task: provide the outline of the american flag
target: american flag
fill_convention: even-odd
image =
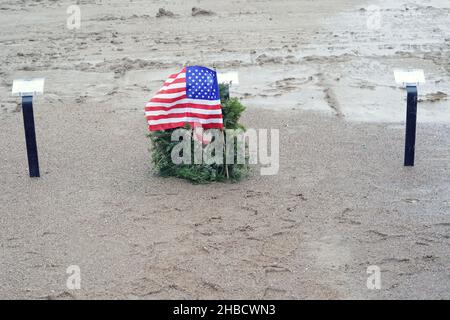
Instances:
[[[146,104],[145,113],[148,123],[150,131],[156,131],[182,127],[188,124],[192,127],[196,127],[200,126],[206,129],[217,128],[223,128],[223,123],[217,75],[215,71],[205,67],[199,66],[190,66],[182,69],[181,72],[171,75],[154,97]]]

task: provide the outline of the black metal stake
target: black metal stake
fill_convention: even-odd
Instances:
[[[39,167],[37,146],[36,139],[34,118],[33,109],[33,96],[22,96],[22,108],[24,123],[25,133],[27,152],[28,157],[29,173],[30,177],[40,177]]]
[[[405,153],[404,166],[414,166],[415,151],[416,131],[417,109],[417,98],[418,94],[416,86],[407,86],[407,107],[406,126]]]

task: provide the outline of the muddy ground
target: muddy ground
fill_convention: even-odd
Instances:
[[[67,29],[68,1],[4,1],[0,1],[0,60],[0,298],[191,299],[237,298],[268,299],[363,299],[450,298],[450,115],[449,111],[450,45],[449,5],[447,1],[373,1],[351,0],[327,1],[191,1],[77,1],[81,11],[81,29]],[[183,64],[200,64],[226,71],[239,71],[240,85],[231,90],[248,108],[241,121],[249,128],[280,129],[280,172],[274,176],[261,176],[256,166],[249,178],[239,183],[198,186],[175,179],[160,178],[152,173],[143,107],[169,74],[179,71]],[[17,77],[46,77],[45,95],[35,98],[35,112],[42,178],[28,179],[20,99],[11,96],[11,83]],[[428,82],[420,87],[416,168],[403,168],[405,91],[395,84],[392,71],[396,68],[423,68]],[[68,290],[66,269],[72,264],[81,267],[81,290]],[[370,265],[381,268],[381,290],[369,290],[366,285]],[[377,6],[382,20],[378,27],[369,23],[371,5]],[[214,12],[192,16],[192,7],[199,7]],[[171,11],[173,15],[157,15],[159,7]]]

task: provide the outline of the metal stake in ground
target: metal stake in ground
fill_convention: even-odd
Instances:
[[[418,92],[416,86],[407,86],[407,104],[406,127],[405,149],[404,166],[414,166],[415,156],[416,127],[417,113],[417,100]]]
[[[405,150],[404,161],[404,166],[414,166],[415,160],[416,125],[417,119],[417,107],[418,93],[417,86],[422,83],[425,83],[425,76],[423,70],[416,69],[414,70],[403,70],[397,69],[393,71],[396,82],[406,88],[407,92],[407,102],[406,125]]]
[[[38,154],[36,139],[33,105],[33,96],[35,95],[42,94],[44,89],[44,78],[36,78],[38,79],[22,80],[14,80],[12,91],[13,95],[18,95],[22,97],[22,107],[26,144],[30,177],[40,177]]]
[[[40,177],[39,166],[37,145],[36,141],[35,126],[33,108],[33,96],[22,96],[22,108],[24,123],[25,134],[27,151],[28,158],[29,172],[30,177]]]

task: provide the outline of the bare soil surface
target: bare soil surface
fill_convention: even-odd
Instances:
[[[1,1],[0,6],[0,179],[0,298],[17,299],[162,299],[314,299],[403,299],[450,298],[450,89],[450,33],[448,1],[364,1],[360,0],[318,1],[165,1],[77,1],[81,9],[81,30],[67,29],[67,7],[73,3],[65,1]],[[143,107],[169,74],[176,72],[186,63],[215,67],[220,71],[240,71],[240,86],[231,90],[248,108],[241,121],[249,128],[280,129],[280,172],[274,176],[261,176],[256,166],[247,180],[233,184],[192,185],[182,180],[161,178],[152,173]],[[46,77],[46,94],[35,99],[35,116],[42,175],[40,179],[28,178],[20,99],[10,95],[13,78]],[[413,67],[425,70],[428,83],[420,88],[415,168],[403,168],[405,92],[394,83],[392,69],[398,67]],[[68,290],[66,268],[72,264],[81,267],[81,290]],[[381,269],[382,290],[367,289],[368,266],[377,266]],[[378,5],[384,22],[375,31],[367,26],[368,5]],[[192,16],[193,6],[213,13]],[[160,7],[174,14],[156,17]]]

